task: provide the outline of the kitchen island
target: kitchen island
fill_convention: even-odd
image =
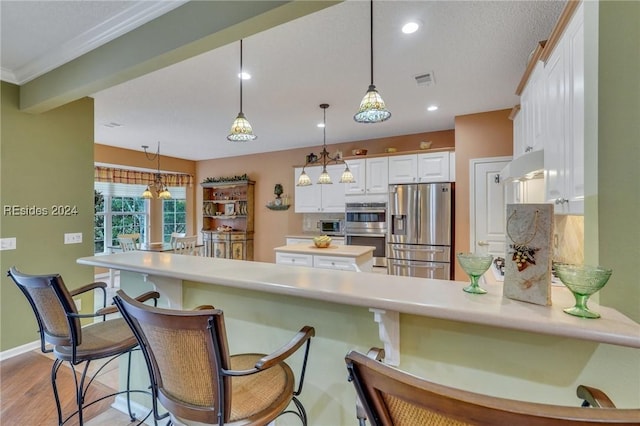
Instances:
[[[276,264],[302,266],[307,266],[316,268],[340,270],[364,272],[371,272],[373,265],[373,253],[376,247],[368,246],[346,245],[331,245],[325,248],[318,248],[312,243],[299,243],[274,248],[276,255]]]
[[[602,319],[588,320],[566,315],[561,309],[574,303],[573,297],[565,288],[553,287],[553,306],[545,307],[502,298],[502,284],[486,284],[488,294],[479,296],[462,292],[465,282],[424,279],[294,266],[284,267],[275,264],[157,253],[131,252],[78,259],[79,264],[121,269],[121,288],[132,293],[155,288],[162,294],[161,304],[177,308],[191,308],[207,302],[224,311],[232,353],[255,350],[269,352],[285,342],[304,324],[315,326],[317,334],[312,343],[305,390],[300,396],[308,411],[311,425],[355,424],[355,398],[351,384],[347,383],[344,356],[351,349],[365,351],[372,346],[392,345],[399,355],[400,368],[443,384],[492,395],[543,402],[576,405],[575,388],[578,384],[596,385],[609,393],[619,407],[640,407],[640,325],[615,310],[592,303],[592,308],[602,314]]]

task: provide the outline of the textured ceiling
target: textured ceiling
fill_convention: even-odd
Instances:
[[[96,119],[95,134],[97,143],[140,150],[141,145],[153,146],[160,140],[163,154],[195,160],[226,157],[292,148],[322,145],[322,132],[315,125],[322,120],[322,112],[318,105],[325,102],[331,105],[327,112],[327,144],[454,128],[454,116],[513,107],[519,101],[514,93],[530,53],[539,41],[547,38],[564,6],[564,1],[375,1],[374,6],[374,81],[393,115],[388,122],[366,125],[355,123],[352,118],[369,83],[369,1],[350,0],[246,38],[244,42],[244,68],[254,77],[244,82],[244,111],[258,136],[256,142],[232,143],[226,140],[229,128],[239,109],[239,42],[231,44],[94,94]],[[105,28],[128,8],[157,2],[79,2],[89,4],[88,10],[77,11],[66,2],[37,2],[46,4],[46,22],[21,22],[34,30],[29,38],[24,27],[8,29],[23,34],[24,40],[5,42],[5,4],[2,0],[2,69],[18,69],[32,57],[46,55],[68,39]],[[400,28],[407,19],[419,19],[423,25],[416,34],[402,35]],[[11,10],[13,15],[33,18],[32,2],[8,2],[25,4]],[[417,86],[414,76],[433,70],[435,85]],[[433,104],[440,106],[438,111],[427,112],[426,107]],[[104,126],[115,122],[122,126]],[[46,25],[53,34],[47,36]]]

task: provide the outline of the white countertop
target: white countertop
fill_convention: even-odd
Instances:
[[[268,263],[136,251],[131,252],[80,258],[78,264],[109,268],[193,281],[319,300],[349,305],[384,309],[403,313],[550,335],[574,338],[636,348],[640,348],[640,325],[614,309],[591,303],[589,307],[603,315],[600,319],[583,319],[565,314],[561,309],[574,305],[574,298],[566,288],[552,287],[553,306],[546,307],[513,300],[502,297],[502,284],[483,284],[489,294],[474,295],[463,292],[462,288],[469,283],[461,282],[320,269],[291,266],[284,266]]]
[[[365,255],[374,251],[376,247],[370,246],[346,245],[331,245],[326,248],[319,248],[312,244],[306,243],[302,243],[298,244],[293,244],[274,248],[274,251],[278,252],[304,254],[343,257],[359,257]]]

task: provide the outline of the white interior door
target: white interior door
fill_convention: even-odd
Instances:
[[[471,168],[470,173],[471,182],[470,201],[470,245],[471,251],[491,254],[495,256],[505,257],[505,215],[506,211],[505,196],[505,188],[499,178],[499,173],[510,161],[512,157],[496,157],[472,160],[470,164]]]

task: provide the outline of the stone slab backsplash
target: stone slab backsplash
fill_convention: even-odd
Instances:
[[[560,262],[579,264],[584,263],[584,216],[564,215],[555,215],[555,223],[554,260]]]

